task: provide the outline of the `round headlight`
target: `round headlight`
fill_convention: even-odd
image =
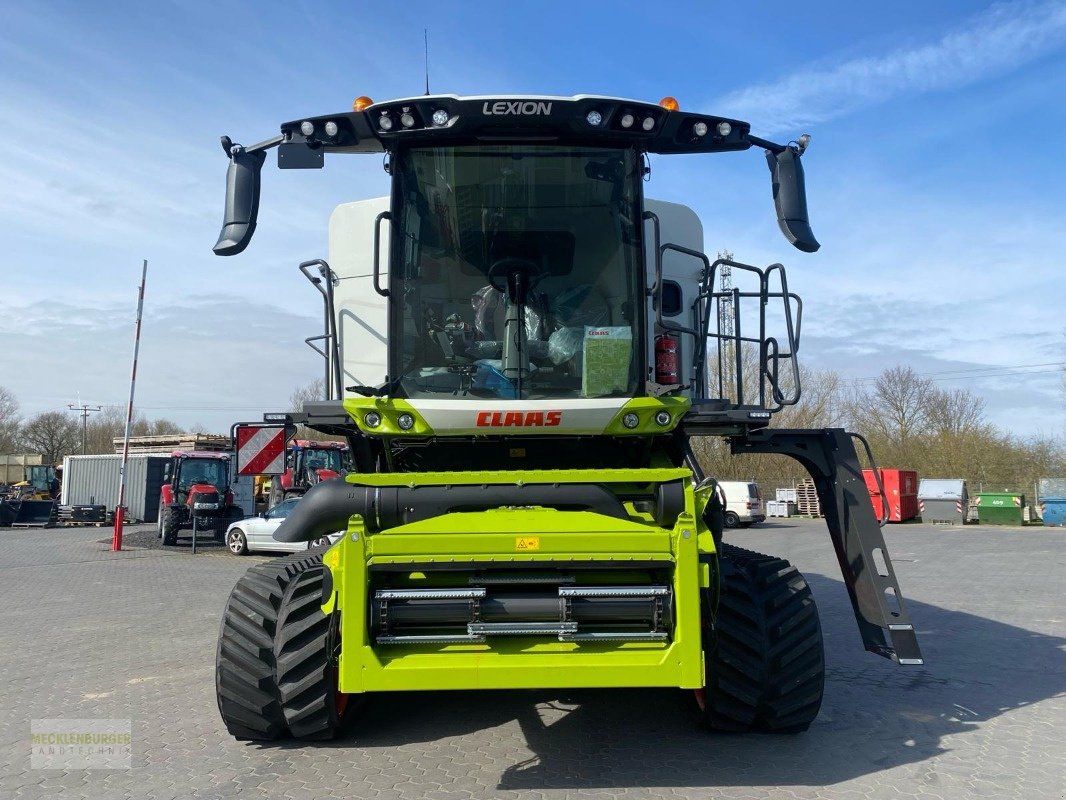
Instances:
[[[381,416],[378,412],[372,411],[365,414],[364,419],[364,423],[371,428],[375,428],[379,426],[381,422]]]
[[[731,133],[732,129],[730,122],[721,121],[717,126],[717,131],[719,135],[723,137],[727,137]]]
[[[324,128],[326,135],[331,138],[336,137],[339,131],[337,123],[331,120],[325,123]]]
[[[653,116],[648,116],[642,121],[642,126],[645,131],[650,131],[654,128],[655,124],[655,120]]]
[[[631,128],[635,121],[633,114],[629,113],[624,113],[620,119],[620,125],[624,128]]]
[[[449,115],[447,111],[443,109],[438,109],[432,113],[432,120],[435,126],[443,126],[447,124],[449,120]]]
[[[593,126],[599,126],[602,122],[602,114],[597,110],[592,110],[587,113],[586,119],[588,123]]]
[[[628,412],[623,416],[622,421],[623,425],[627,428],[632,429],[636,428],[639,424],[639,418],[637,414],[633,412]]]
[[[398,415],[397,423],[402,430],[411,430],[415,424],[415,420],[412,414],[406,413]]]
[[[708,131],[708,127],[706,123],[702,121],[694,123],[693,129],[693,133],[698,137],[702,137],[706,135]]]
[[[669,424],[671,420],[671,416],[669,412],[665,410],[661,410],[656,413],[655,417],[655,421],[661,426],[665,426]]]
[[[379,126],[382,130],[387,131],[391,130],[393,126],[393,122],[391,118],[387,113],[382,113],[379,119]]]
[[[306,137],[311,137],[314,133],[314,124],[309,121],[303,121],[300,126],[300,132]]]
[[[412,114],[404,112],[401,116],[401,124],[406,128],[411,128],[414,124],[415,120]]]

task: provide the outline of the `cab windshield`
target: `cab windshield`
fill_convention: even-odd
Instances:
[[[515,144],[405,150],[398,159],[398,207],[392,282],[392,326],[398,346],[392,370],[405,396],[413,398],[478,397],[497,399],[632,397],[637,390],[640,353],[638,322],[644,300],[640,266],[639,158],[632,150]]]
[[[219,489],[223,489],[227,486],[228,462],[222,459],[212,458],[192,458],[183,460],[181,464],[178,482],[178,490],[187,490],[195,484],[207,484]]]
[[[325,469],[340,473],[346,469],[345,459],[346,453],[340,449],[324,448],[309,448],[304,451],[304,468],[315,470]]]

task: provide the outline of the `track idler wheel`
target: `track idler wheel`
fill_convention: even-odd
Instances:
[[[806,730],[819,712],[824,686],[824,657],[820,624],[812,592],[800,572],[784,559],[763,555],[725,544],[719,550],[721,570],[721,592],[713,632],[705,631],[707,685],[697,695],[704,724],[714,730],[730,732],[761,732],[794,733]]]

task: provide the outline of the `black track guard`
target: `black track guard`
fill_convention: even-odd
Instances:
[[[803,464],[815,482],[819,499],[851,600],[865,649],[908,666],[924,663],[914,630],[909,618],[880,527],[874,513],[851,434],[840,428],[808,430],[765,428],[730,439],[733,453],[772,453],[789,456]],[[873,555],[879,550],[882,557],[883,573]]]

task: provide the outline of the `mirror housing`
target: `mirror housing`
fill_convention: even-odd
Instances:
[[[222,229],[213,250],[216,255],[227,256],[241,253],[249,243],[256,227],[260,193],[261,171],[265,158],[264,151],[250,152],[238,146],[231,150],[226,180],[226,202]]]
[[[772,176],[772,189],[779,226],[786,239],[799,250],[810,253],[816,252],[820,247],[810,226],[806,201],[804,173],[799,151],[787,146],[778,152],[766,151],[767,162]]]

